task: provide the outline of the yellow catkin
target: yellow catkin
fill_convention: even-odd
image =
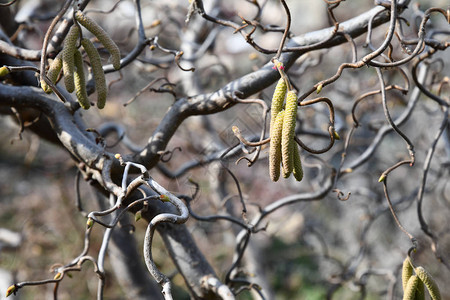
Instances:
[[[114,68],[117,70],[120,68],[120,51],[118,47],[110,37],[94,20],[89,17],[85,15],[80,11],[76,11],[75,16],[76,20],[93,34],[103,45],[109,52],[111,56],[111,62]]]
[[[418,267],[414,269],[414,270],[416,274],[424,284],[426,287],[429,293],[432,300],[439,300],[441,299],[441,295],[438,287],[435,281],[429,273],[422,267]]]
[[[403,262],[402,273],[402,285],[404,291],[408,282],[408,281],[413,274],[413,268],[410,262],[409,256],[408,258],[407,256]]]
[[[56,82],[61,71],[63,65],[62,58],[62,52],[60,52],[50,64],[46,75],[50,80],[52,83],[56,83]],[[52,90],[45,81],[41,81],[41,86],[44,91],[49,94],[52,93]]]
[[[97,50],[93,44],[89,39],[83,38],[81,43],[86,52],[90,62],[95,82],[95,86],[97,91],[97,105],[99,109],[104,108],[106,102],[107,94],[107,89],[105,77],[102,66],[100,56]]]
[[[76,70],[74,74],[74,80],[75,84],[76,96],[80,105],[83,109],[87,109],[91,106],[90,105],[89,99],[86,90],[86,85],[84,72],[83,67],[83,63],[81,53],[77,50],[74,55],[74,58]]]
[[[47,74],[47,77],[53,82],[51,83],[56,83],[57,80],[62,68],[63,63],[62,62],[62,53],[60,52],[50,64],[49,67]]]
[[[303,172],[301,160],[298,147],[295,141],[291,143],[293,160],[293,174],[297,181],[301,181],[303,178]]]
[[[46,83],[44,79],[41,79],[40,82],[41,87],[44,91],[45,93],[50,94],[52,93],[52,90],[50,86]]]
[[[424,283],[421,281],[420,281],[417,288],[415,298],[415,300],[425,300],[425,290]]]
[[[273,126],[271,133],[271,137],[269,153],[269,172],[271,180],[275,182],[279,179],[280,175],[281,153],[281,135],[283,126],[284,110],[278,113]]]
[[[291,173],[292,172],[288,172],[284,166],[283,164],[282,166],[282,172],[283,178],[289,178],[289,177]]]
[[[282,170],[283,178],[289,178],[289,177],[293,171],[293,167],[291,171],[284,166],[287,165],[283,162],[282,166]],[[289,159],[289,164],[293,166],[294,166],[293,162],[294,162],[293,158],[293,154],[292,149],[293,143],[290,143],[289,148],[290,146]],[[283,154],[282,157],[283,159]]]
[[[64,78],[65,85],[68,92],[72,93],[74,90],[74,55],[76,48],[76,43],[79,36],[79,30],[77,26],[72,26],[64,42],[62,53],[62,58]]]
[[[76,43],[79,36],[79,28],[76,26],[72,26],[64,42],[62,53],[62,58],[64,78],[65,85],[68,92],[72,93],[75,87],[74,84],[74,55],[76,48]]]
[[[279,112],[283,109],[284,99],[286,94],[287,86],[285,81],[284,81],[282,77],[278,82],[274,91],[273,98],[272,96],[271,111],[271,119],[270,130],[272,130],[272,127]]]
[[[419,283],[421,283],[419,277],[415,275],[412,275],[409,279],[406,286],[404,291],[403,300],[415,300],[415,298]]]
[[[41,79],[40,81],[40,85],[44,92],[48,94],[50,94],[52,91],[50,87],[45,81],[46,80]]]
[[[297,106],[297,95],[292,91],[288,91],[286,99],[286,106],[284,116],[281,147],[282,147],[282,160],[284,171],[289,174],[293,171],[293,158],[290,144],[294,142],[295,126],[296,122]]]

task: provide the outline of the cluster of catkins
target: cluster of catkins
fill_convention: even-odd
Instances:
[[[88,109],[90,105],[86,90],[86,84],[81,53],[77,46],[77,42],[80,36],[80,27],[74,24],[70,29],[65,39],[62,51],[57,55],[50,65],[46,76],[55,84],[62,69],[64,77],[64,81],[67,91],[71,93],[75,90],[78,101],[80,105],[83,109]],[[89,59],[95,82],[95,87],[97,91],[97,105],[100,110],[105,106],[107,95],[107,87],[99,53],[91,41],[86,38],[81,38],[81,45]],[[81,25],[91,32],[103,45],[109,52],[111,56],[111,63],[117,71],[120,67],[120,51],[118,47],[105,31],[92,19],[84,15],[80,10],[75,13],[75,20]],[[41,86],[46,93],[51,93],[52,91],[45,81],[41,81]]]
[[[409,257],[406,257],[403,263],[402,274],[402,284],[404,293],[403,300],[425,300],[425,286],[429,292],[431,300],[441,300],[441,295],[438,287],[435,281],[432,277],[424,268],[420,266],[416,267],[413,266]]]
[[[292,172],[297,181],[301,181],[303,177],[303,173],[298,146],[294,139],[295,135],[295,129],[297,110],[297,94],[293,91],[287,91],[287,84],[282,77],[278,82],[275,89],[272,100],[271,109],[270,138],[269,163],[269,168],[270,176],[272,181],[277,181],[280,176],[280,164],[284,178],[288,178]]]

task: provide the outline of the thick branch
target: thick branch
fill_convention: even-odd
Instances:
[[[22,108],[26,107],[36,109],[46,115],[50,122],[54,131],[63,145],[78,161],[83,162],[87,165],[101,171],[105,159],[108,155],[101,146],[96,144],[94,138],[88,133],[83,131],[77,125],[77,116],[71,114],[69,109],[63,104],[55,100],[50,96],[43,93],[41,89],[32,87],[22,86],[12,86],[0,84],[0,106],[4,106]]]

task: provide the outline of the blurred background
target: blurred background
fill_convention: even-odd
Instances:
[[[242,272],[266,288],[270,299],[324,299],[332,293],[332,299],[385,299],[392,291],[394,300],[402,298],[400,266],[411,243],[396,225],[388,207],[379,178],[382,172],[399,161],[409,158],[405,143],[396,133],[390,131],[365,163],[337,180],[336,186],[349,200],[340,201],[334,192],[319,201],[298,203],[278,210],[265,219],[266,230],[253,234]],[[143,146],[171,104],[179,98],[217,90],[230,81],[261,67],[274,56],[255,52],[239,33],[233,35],[233,29],[205,23],[203,36],[196,36],[196,44],[189,44],[190,27],[201,23],[195,15],[185,24],[189,1],[142,1],[142,10],[147,36],[158,36],[158,43],[165,48],[184,51],[187,58],[202,45],[208,46],[199,57],[179,61],[183,68],[196,67],[195,72],[183,72],[175,63],[171,54],[147,48],[138,59],[118,73],[106,75],[110,88],[107,106],[101,111],[93,109],[82,113],[87,126],[95,129],[109,121],[122,123],[129,139],[139,146]],[[20,129],[13,117],[0,116],[0,273],[5,284],[0,287],[2,298],[11,282],[51,278],[50,268],[54,263],[68,263],[82,251],[86,219],[77,211],[75,203],[75,167],[66,151],[26,131],[19,135]],[[255,104],[239,104],[216,115],[189,117],[179,128],[166,149],[174,150],[171,159],[149,173],[160,183],[173,193],[192,194],[193,186],[188,179],[198,182],[201,190],[191,206],[198,215],[230,213],[241,218],[237,185],[217,161],[190,169],[174,180],[164,176],[164,170],[175,172],[186,164],[199,161],[236,143],[231,127],[236,125],[247,138],[259,136],[263,123],[262,108]],[[268,147],[264,147],[258,161],[249,168],[245,160],[235,163],[241,155],[229,158],[224,162],[237,178],[249,211],[249,220],[258,213],[258,206],[264,207],[285,196],[318,190],[330,167],[339,168],[347,137],[353,125],[351,111],[356,98],[366,92],[380,88],[374,69],[346,70],[336,83],[323,89],[321,96],[331,98],[336,111],[336,128],[341,137],[329,152],[318,155],[301,152],[305,177],[300,183],[291,178],[272,183],[268,173]],[[405,228],[418,239],[419,249],[413,256],[416,263],[425,267],[437,281],[444,299],[450,299],[449,270],[435,258],[430,241],[421,230],[417,214],[417,197],[427,153],[443,119],[442,110],[432,101],[422,95],[411,115],[401,128],[415,146],[416,160],[414,167],[402,166],[389,175],[388,187],[397,214]],[[440,242],[438,251],[449,260],[450,236],[449,133],[447,129],[437,146],[429,172],[424,198],[423,216]],[[222,279],[230,267],[237,230],[227,222],[201,222],[191,218],[187,224],[200,248]],[[119,1],[117,5],[110,1],[91,1],[86,10],[116,41],[124,55],[132,50],[137,40],[133,1]],[[299,92],[335,74],[339,65],[352,59],[352,49],[347,44],[331,49],[315,51],[301,57],[287,73]],[[379,94],[362,101],[354,111],[361,125],[354,132],[342,168],[346,169],[370,146],[378,132],[387,123]],[[59,1],[17,1],[16,21],[25,26],[16,36],[26,48],[40,49],[45,31],[60,6]],[[331,26],[324,1],[292,1],[287,1],[292,17],[291,31],[294,36]],[[327,146],[328,109],[322,103],[299,109],[300,138],[310,147],[317,149]],[[63,280],[59,288],[59,299],[92,299],[98,284],[92,266],[86,264],[81,272]],[[252,19],[257,11],[252,1],[204,1],[206,10],[239,23],[240,17]],[[154,259],[163,272],[172,275],[176,299],[190,299],[183,280],[176,270],[158,236],[154,245]],[[263,7],[260,23],[285,27],[285,14],[279,1],[258,1]],[[447,1],[412,1],[404,16],[412,25],[404,29],[406,35],[415,36],[418,11],[433,6],[446,9]],[[336,19],[341,22],[373,8],[373,1],[344,1],[334,12]],[[436,89],[438,80],[450,76],[448,67],[449,55],[447,51],[432,57],[443,61],[443,65],[431,65],[427,82],[429,87]],[[407,96],[395,91],[388,93],[388,103],[393,120],[400,116],[410,101],[412,86]],[[21,288],[16,299],[52,299],[53,285]],[[118,285],[107,259],[107,282],[104,299],[124,299],[128,296]],[[264,48],[277,48],[282,34],[257,31],[254,39]],[[94,193],[88,183],[81,181],[81,198],[85,211],[97,209]],[[116,143],[118,136],[112,135],[105,139],[111,153],[130,153],[122,143]],[[93,232],[91,250],[94,256],[100,247],[103,229],[98,225]],[[133,233],[141,250],[146,223],[131,221],[135,228]],[[397,70],[384,70],[385,82],[405,85]],[[372,43],[380,45],[388,27],[384,25],[374,30]],[[355,39],[359,58],[369,51],[364,46],[366,35]],[[252,97],[264,100],[270,106],[273,86]],[[432,15],[432,27],[449,29],[442,16]],[[238,299],[258,299],[250,292],[243,292]],[[151,91],[147,84],[158,78],[164,78],[150,87],[166,92]],[[411,65],[402,67],[409,74]]]

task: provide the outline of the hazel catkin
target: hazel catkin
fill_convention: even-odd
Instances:
[[[44,79],[41,79],[40,82],[41,87],[45,93],[50,94],[52,93],[52,89],[51,88]]]
[[[109,52],[111,56],[111,62],[113,66],[116,70],[120,69],[120,51],[118,47],[108,34],[92,19],[84,14],[79,9],[75,14],[75,19],[95,36],[98,37],[97,38]]]
[[[280,78],[277,84],[272,98],[271,107],[271,121],[270,130],[272,130],[272,127],[278,114],[283,108],[285,96],[286,95],[287,87],[286,83],[283,78]]]
[[[86,85],[84,72],[83,67],[83,63],[81,53],[77,50],[76,50],[74,55],[74,59],[76,70],[74,74],[74,80],[75,86],[76,96],[80,105],[82,108],[87,110],[90,106],[89,98],[88,97],[86,90]]]
[[[57,80],[62,68],[63,63],[62,62],[62,53],[60,52],[50,64],[49,67],[47,74],[47,77],[53,82],[51,83],[56,83]]]
[[[277,115],[271,131],[271,136],[269,152],[269,172],[271,180],[275,182],[279,179],[280,175],[281,153],[281,137],[283,125],[284,115],[284,111],[280,111]]]
[[[297,105],[297,96],[294,91],[288,91],[286,99],[286,103],[284,116],[282,134],[281,148],[282,154],[282,160],[284,171],[289,174],[293,171],[293,158],[290,144],[291,145],[294,141],[295,127],[296,123]]]
[[[76,48],[76,43],[79,36],[79,28],[76,26],[72,26],[69,31],[64,42],[62,53],[62,64],[64,76],[64,80],[65,86],[68,92],[71,93],[73,92],[75,87],[74,84],[74,55]]]
[[[414,270],[416,274],[424,284],[428,291],[432,300],[441,300],[441,295],[438,287],[435,281],[432,277],[424,268],[419,266],[414,269]]]
[[[425,300],[425,287],[423,282],[421,281],[420,281],[417,287],[415,298],[415,300]]]
[[[402,285],[404,291],[408,282],[408,281],[413,274],[413,268],[410,262],[409,256],[408,258],[407,256],[403,262],[402,271]]]
[[[50,64],[46,75],[50,80],[51,82],[55,84],[61,71],[63,65],[62,58],[62,52],[60,52]],[[42,80],[41,82],[41,86],[44,91],[49,94],[52,93],[52,89],[50,87],[46,82]]]
[[[91,66],[95,82],[95,87],[97,91],[97,105],[99,109],[104,108],[106,102],[107,94],[107,89],[104,71],[103,70],[99,53],[93,44],[89,39],[83,38],[81,43],[89,59]]]
[[[297,181],[301,181],[303,178],[303,172],[301,160],[298,147],[295,141],[294,140],[291,144],[292,149],[293,163],[293,174],[295,178]]]
[[[403,300],[415,300],[415,298],[417,290],[419,283],[421,283],[419,277],[416,275],[412,275],[409,279],[406,286],[404,290]]]

